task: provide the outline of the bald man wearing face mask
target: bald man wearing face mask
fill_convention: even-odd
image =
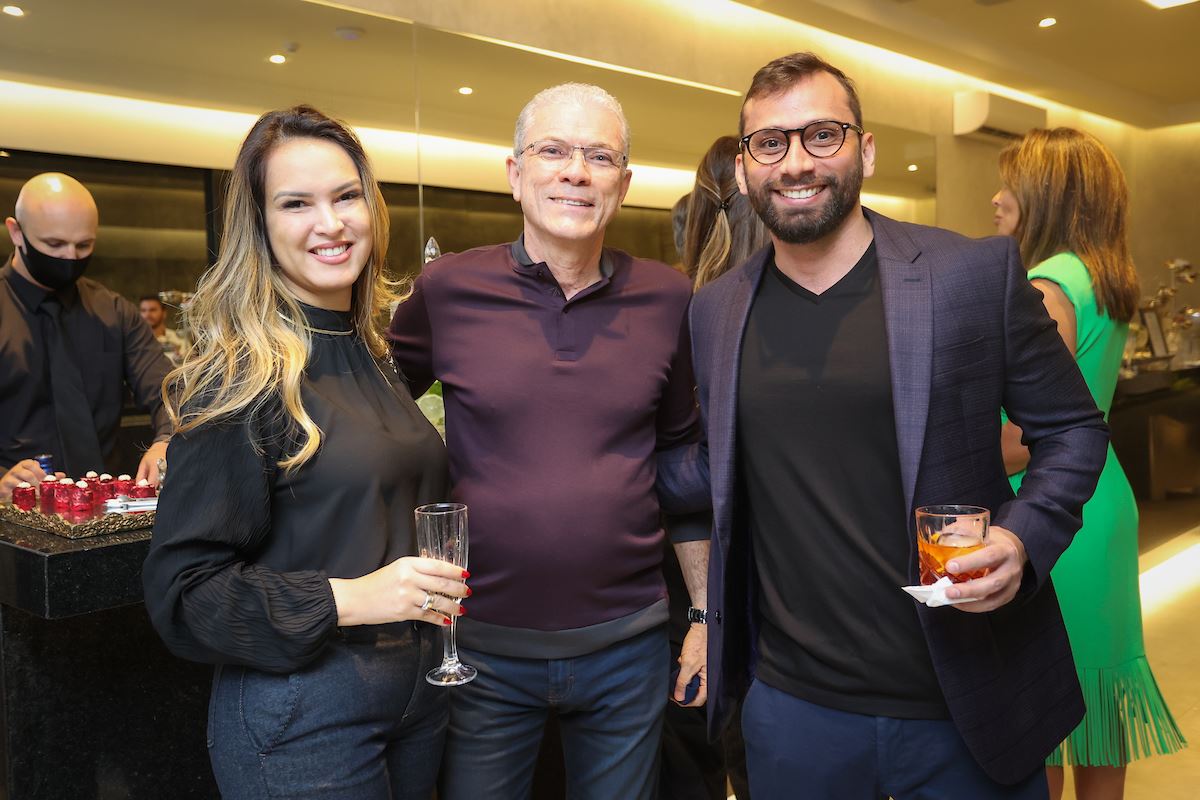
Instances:
[[[52,453],[55,467],[77,478],[89,470],[121,470],[127,465],[111,464],[123,399],[122,383],[128,384],[137,402],[150,412],[156,437],[139,463],[137,476],[158,483],[158,459],[165,457],[171,424],[162,401],[161,384],[171,366],[135,305],[84,275],[95,244],[99,213],[91,193],[73,177],[58,173],[44,173],[29,180],[20,191],[13,214],[4,221],[15,251],[0,270],[0,472],[0,501],[8,501],[13,487],[21,480],[38,481],[43,473],[32,455]]]

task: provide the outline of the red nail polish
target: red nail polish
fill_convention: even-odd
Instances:
[[[459,615],[461,616],[465,616],[467,612],[465,608],[464,607],[460,605],[459,608]]]
[[[470,577],[470,572],[464,569],[462,572],[462,579],[466,579]]]
[[[452,620],[448,617],[447,617],[443,619],[442,624],[447,626],[451,624]]]
[[[472,596],[473,592],[469,587],[466,590],[466,596],[468,597]]]

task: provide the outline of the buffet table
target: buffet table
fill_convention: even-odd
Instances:
[[[1141,374],[1133,381],[1119,381],[1109,418],[1113,447],[1129,479],[1138,501],[1161,500],[1173,493],[1194,494],[1200,491],[1200,367],[1187,370]]]
[[[21,800],[36,798],[217,798],[204,740],[211,668],[177,659],[164,648],[151,627],[142,604],[141,567],[149,546],[150,531],[141,530],[74,540],[0,521],[0,775],[0,799]]]

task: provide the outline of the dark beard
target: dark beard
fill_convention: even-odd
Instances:
[[[809,213],[803,212],[783,217],[772,201],[773,189],[764,184],[752,188],[748,194],[749,202],[771,233],[783,242],[791,244],[806,244],[818,241],[835,230],[850,214],[859,198],[863,180],[863,167],[861,157],[857,161],[855,167],[846,177],[844,185],[836,175],[826,177],[823,191],[827,200],[819,211]],[[798,186],[815,182],[815,176],[802,176],[802,180],[793,183]],[[785,184],[774,188],[788,188]]]

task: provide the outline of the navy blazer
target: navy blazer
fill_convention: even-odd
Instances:
[[[1009,784],[1028,776],[1080,721],[1084,708],[1069,644],[1049,574],[1080,526],[1083,503],[1092,495],[1106,456],[1108,430],[1074,362],[1022,266],[1014,241],[1006,236],[974,240],[943,230],[898,222],[866,210],[875,238],[884,308],[900,466],[910,536],[909,583],[918,582],[912,509],[927,504],[964,503],[991,508],[994,523],[1019,535],[1030,559],[1018,597],[1002,608],[984,615],[918,605],[918,615],[951,717],[973,755],[992,779]],[[738,481],[736,408],[742,341],[750,307],[773,249],[768,247],[697,293],[689,315],[699,399],[708,437],[708,459],[714,516],[708,590],[710,617],[708,644],[709,727],[716,737],[751,681],[756,640],[755,577]],[[1015,500],[1005,474],[1000,447],[1000,407],[1021,427],[1032,452],[1028,473]]]

